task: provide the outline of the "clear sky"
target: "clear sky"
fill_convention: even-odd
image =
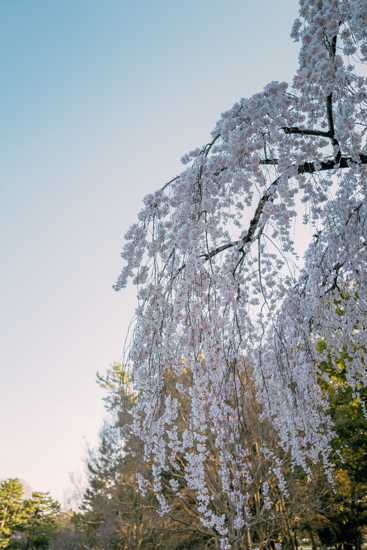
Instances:
[[[187,151],[205,143],[221,112],[231,107],[236,100],[260,91],[269,80],[291,80],[296,68],[298,48],[288,36],[298,8],[296,0],[97,0],[0,0],[0,372],[0,478],[21,477],[36,490],[50,491],[59,500],[70,484],[68,473],[80,470],[87,443],[94,446],[103,415],[102,392],[95,383],[96,370],[102,372],[121,357],[126,330],[134,309],[133,292],[116,293],[111,289],[123,265],[120,256],[124,233],[135,220],[144,195],[156,189],[180,171],[179,158]]]

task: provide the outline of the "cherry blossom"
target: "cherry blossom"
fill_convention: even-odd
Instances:
[[[135,430],[145,443],[145,458],[152,466],[155,488],[162,514],[170,510],[160,482],[162,473],[175,466],[178,455],[185,457],[185,481],[196,497],[203,525],[213,527],[221,538],[221,548],[231,548],[231,533],[244,530],[251,520],[247,500],[247,487],[251,485],[247,449],[242,445],[241,426],[247,414],[236,402],[242,374],[250,368],[262,409],[262,420],[270,419],[278,433],[280,446],[292,455],[292,462],[311,474],[312,464],[321,461],[332,481],[330,454],[333,427],[327,413],[328,403],[320,387],[318,363],[346,351],[347,380],[359,397],[359,389],[366,385],[367,253],[367,218],[366,197],[367,165],[366,131],[367,127],[367,3],[363,0],[300,0],[300,12],[291,32],[293,39],[300,42],[299,67],[292,83],[270,82],[262,92],[241,100],[220,117],[207,144],[182,156],[184,170],[159,190],[147,196],[137,222],[128,230],[122,255],[125,265],[114,289],[123,289],[130,277],[137,288],[138,302],[134,332],[125,356],[133,365],[132,379],[138,395],[134,413]],[[228,517],[215,515],[210,504],[220,496],[211,494],[206,480],[207,446],[209,438],[214,438],[220,466],[221,491],[233,504],[234,513]],[[292,228],[302,229],[302,222],[313,234],[303,262],[298,257]],[[186,429],[179,428],[178,420],[184,401],[189,412]],[[274,470],[281,491],[288,494],[280,463]],[[167,374],[177,378],[176,397],[167,390]],[[263,487],[264,507],[271,508],[266,481]],[[189,385],[178,382],[183,370],[189,374]],[[172,478],[173,491],[178,491],[178,483]],[[273,452],[263,447],[264,457]]]

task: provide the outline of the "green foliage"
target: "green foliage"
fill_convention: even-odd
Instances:
[[[23,486],[19,479],[10,479],[3,481],[0,485],[0,548],[14,548],[28,550],[38,549],[43,550],[47,549],[51,538],[56,532],[59,525],[57,520],[57,516],[60,511],[60,505],[50,497],[48,493],[37,492],[33,492],[31,498],[27,499],[23,499]]]
[[[28,541],[28,548],[44,549],[48,548],[48,543],[50,539],[54,534],[58,526],[57,519],[57,515],[60,511],[60,505],[50,497],[48,493],[34,492],[31,498],[24,501],[24,505],[27,515],[27,520],[26,533]]]
[[[346,365],[351,359],[347,352],[346,347],[344,347],[333,361],[329,353],[327,360],[321,362],[318,366],[320,370],[320,384],[329,401],[329,413],[334,423],[334,429],[336,436],[333,442],[334,454],[333,459],[335,466],[335,492],[329,492],[325,500],[325,514],[315,525],[320,541],[325,546],[343,546],[346,550],[353,547],[357,549],[361,548],[364,528],[367,524],[367,420],[364,415],[363,409],[367,401],[367,390],[356,386],[351,387],[346,378]],[[320,340],[317,345],[317,350],[323,352],[326,348],[326,343]],[[340,303],[337,303],[338,313],[343,314]],[[325,380],[322,374],[326,374]]]
[[[129,375],[123,369],[121,364],[113,364],[107,371],[106,376],[102,376],[97,371],[97,382],[100,387],[106,391],[107,395],[103,399],[108,410],[114,410],[123,403],[126,407],[126,397],[131,394],[131,385],[129,382]]]
[[[27,514],[22,501],[23,489],[21,482],[17,479],[8,479],[0,483],[0,548],[6,548],[10,545],[13,535],[16,531],[22,532],[27,522]]]

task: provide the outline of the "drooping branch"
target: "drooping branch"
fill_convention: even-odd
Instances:
[[[228,243],[217,248],[213,250],[207,254],[202,256],[207,260],[211,259],[213,257],[217,254],[225,250],[234,246],[240,246],[239,251],[243,251],[245,245],[250,242],[254,236],[260,220],[262,212],[266,203],[273,200],[273,193],[276,186],[279,178],[277,178],[270,186],[266,191],[260,200],[256,209],[254,216],[250,222],[249,228],[245,236],[241,239],[233,243]]]
[[[324,295],[336,289],[340,290],[338,286],[338,277],[340,269],[344,266],[345,262],[339,263],[341,262],[337,262],[333,268],[333,271],[335,271],[335,275],[334,276],[332,285],[325,291]],[[325,281],[324,286],[326,283]]]
[[[162,186],[161,191],[163,191],[168,187],[175,181],[181,177],[179,175],[172,178],[172,179]]]
[[[221,134],[220,133],[215,136],[211,142],[206,144],[203,148],[199,156],[202,156],[207,157],[210,152],[212,148],[221,136]],[[174,177],[169,181],[165,184],[163,186],[160,191],[163,191],[168,187],[175,181],[181,177],[179,175]],[[201,167],[201,171],[202,173],[202,169]],[[215,175],[219,175],[219,172],[218,174]]]

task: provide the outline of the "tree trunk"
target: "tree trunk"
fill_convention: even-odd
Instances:
[[[312,550],[317,550],[317,547],[315,539],[314,534],[311,527],[307,527],[306,529],[310,537],[312,548]]]

